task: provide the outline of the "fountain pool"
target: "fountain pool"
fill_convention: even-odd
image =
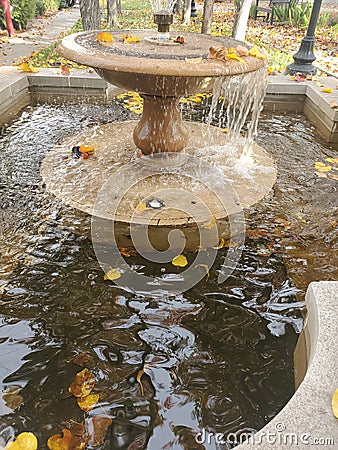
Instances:
[[[67,206],[47,192],[39,176],[39,165],[50,148],[77,132],[115,120],[132,118],[115,101],[110,108],[83,105],[28,108],[6,129],[1,137],[1,299],[0,351],[1,357],[1,427],[12,426],[16,434],[28,429],[37,435],[43,449],[48,438],[66,428],[76,431],[76,423],[84,423],[88,431],[94,416],[107,417],[114,420],[104,437],[101,448],[128,448],[132,443],[139,448],[157,449],[171,441],[174,449],[191,445],[191,436],[203,428],[224,433],[239,433],[259,429],[283,407],[294,392],[293,351],[302,323],[303,293],[311,280],[337,278],[337,229],[334,223],[337,204],[335,179],[317,178],[313,164],[328,157],[336,158],[336,152],[319,138],[312,127],[300,116],[262,116],[258,143],[269,150],[279,166],[279,175],[272,193],[259,204],[248,209],[246,215],[250,224],[241,260],[235,273],[221,285],[217,284],[217,271],[227,249],[219,250],[215,265],[197,286],[183,295],[139,295],[126,292],[105,280],[85,231],[90,229],[89,217]],[[95,383],[100,399],[91,412],[84,413],[68,393],[68,387],[81,367],[74,363],[75,356],[84,352],[91,357],[85,365],[95,374]],[[181,269],[168,264],[152,264],[136,255],[127,258],[137,271],[160,277],[179,277]],[[138,372],[146,363],[146,376],[142,377],[144,396],[136,379]]]

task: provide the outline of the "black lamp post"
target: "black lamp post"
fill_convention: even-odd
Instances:
[[[317,69],[312,63],[316,58],[313,52],[315,38],[314,36],[317,23],[322,2],[322,0],[314,0],[309,24],[306,35],[303,39],[300,47],[297,53],[293,56],[294,62],[287,66],[286,71],[287,74],[293,74],[297,73],[308,74],[315,74],[317,71]]]
[[[191,0],[191,16],[192,18],[196,18],[197,16],[197,12],[196,7],[195,0]]]

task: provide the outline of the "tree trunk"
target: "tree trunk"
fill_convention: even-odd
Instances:
[[[95,30],[101,28],[100,13],[100,7],[99,0],[80,0],[80,9],[83,26],[83,30]]]
[[[10,10],[10,1],[8,0],[0,0],[0,4],[3,10],[4,16],[6,23],[7,30],[10,37],[15,37],[15,32],[12,21]]]
[[[119,16],[120,14],[121,16],[122,12],[121,0],[116,0],[117,2],[117,12]]]
[[[186,25],[190,25],[191,13],[191,0],[184,0],[183,7],[183,23]]]
[[[214,3],[214,0],[204,0],[203,20],[202,25],[202,33],[209,34],[211,34],[212,26],[212,19]]]
[[[252,0],[238,0],[236,8],[234,23],[232,31],[232,38],[239,40],[244,41],[245,39],[246,32],[248,19],[249,17]]]
[[[107,24],[109,28],[111,28],[116,27],[120,25],[118,19],[118,6],[117,1],[119,0],[107,0]]]

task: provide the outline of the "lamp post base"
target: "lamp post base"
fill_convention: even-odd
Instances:
[[[317,72],[317,68],[312,64],[316,58],[313,52],[314,42],[314,36],[305,36],[302,41],[300,48],[294,56],[294,62],[287,66],[286,70],[286,74],[291,74],[300,73],[308,75],[309,74],[314,74]]]

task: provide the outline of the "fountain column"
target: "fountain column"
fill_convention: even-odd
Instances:
[[[175,97],[164,97],[148,95],[143,94],[142,97],[144,101],[142,118],[135,128],[133,135],[134,142],[138,148],[140,148],[143,154],[147,155],[152,153],[171,152],[180,152],[186,146],[188,139],[188,131],[182,120],[178,107],[179,98]]]

